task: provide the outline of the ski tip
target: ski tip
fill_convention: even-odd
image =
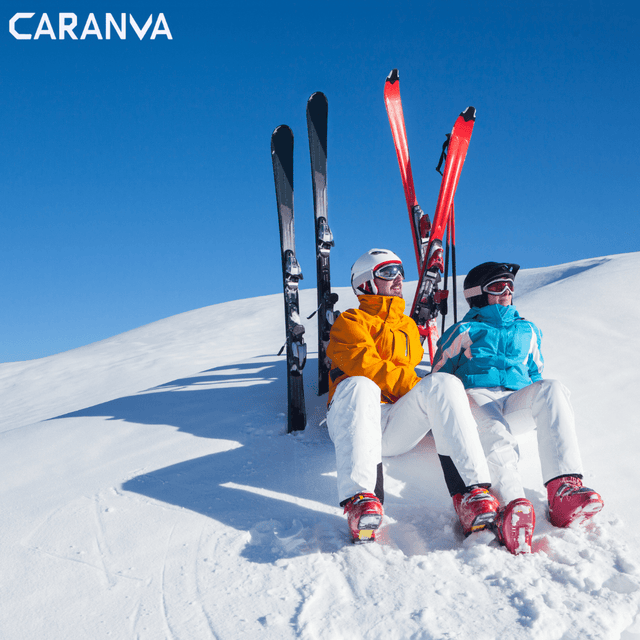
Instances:
[[[285,125],[279,125],[273,132],[271,136],[271,151],[272,155],[277,152],[284,151],[287,147],[291,147],[291,154],[292,156],[293,142],[293,133],[289,126]]]
[[[463,118],[465,122],[474,121],[475,121],[476,117],[476,111],[474,107],[470,106],[466,109],[460,114]]]
[[[394,84],[398,81],[399,81],[399,73],[398,69],[393,69],[389,74],[386,80],[387,83]]]
[[[318,100],[326,102],[328,102],[326,97],[324,93],[320,91],[317,91],[312,94],[309,98],[307,102],[307,104],[311,103]]]
[[[276,127],[272,133],[272,137],[276,137],[280,135],[287,134],[292,134],[292,132],[289,126],[284,124]]]

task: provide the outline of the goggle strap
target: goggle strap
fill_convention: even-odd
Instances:
[[[481,286],[477,286],[467,289],[464,290],[464,294],[465,298],[468,298],[477,296],[482,295],[483,291]]]

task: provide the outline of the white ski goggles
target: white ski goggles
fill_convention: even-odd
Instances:
[[[374,270],[373,275],[378,278],[385,280],[392,281],[400,274],[404,280],[405,276],[403,268],[401,263],[385,263]]]
[[[513,280],[501,278],[488,283],[482,287],[482,291],[489,294],[498,296],[502,295],[508,291],[513,295],[514,289],[514,284]]]

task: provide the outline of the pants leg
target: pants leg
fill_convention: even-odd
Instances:
[[[341,502],[360,492],[374,493],[377,479],[377,469],[382,460],[381,445],[381,389],[367,377],[349,377],[341,382],[336,389],[327,416],[327,423],[329,434],[335,446],[339,501]]]
[[[518,443],[507,420],[503,415],[503,404],[513,393],[499,389],[476,388],[467,390],[470,408],[477,425],[480,439],[486,458],[491,478],[492,491],[502,504],[507,504],[517,498],[523,498],[525,495],[518,467],[519,455]]]
[[[432,431],[437,451],[440,456],[450,457],[465,487],[491,482],[489,472],[476,427],[463,386],[460,380],[451,375],[443,373],[434,373],[424,378],[408,393],[391,406],[383,408],[382,427],[382,454],[386,456],[395,456],[406,452],[415,447],[428,431]]]
[[[573,474],[582,475],[583,469],[575,428],[575,417],[570,401],[570,391],[557,380],[548,379],[539,381],[511,394],[504,403],[504,416],[508,421],[513,432],[517,434],[523,429],[528,430],[526,418],[532,419],[537,432],[538,449],[540,458],[543,478],[545,483],[559,476]]]

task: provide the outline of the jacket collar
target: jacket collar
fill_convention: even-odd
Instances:
[[[406,303],[404,299],[394,296],[370,295],[362,295],[358,297],[361,310],[373,316],[378,316],[384,320],[394,320],[400,318],[404,313]]]
[[[513,305],[505,306],[496,304],[485,306],[481,308],[473,308],[469,310],[462,321],[469,321],[474,320],[487,323],[496,326],[509,326],[519,319],[520,317],[516,309]]]

